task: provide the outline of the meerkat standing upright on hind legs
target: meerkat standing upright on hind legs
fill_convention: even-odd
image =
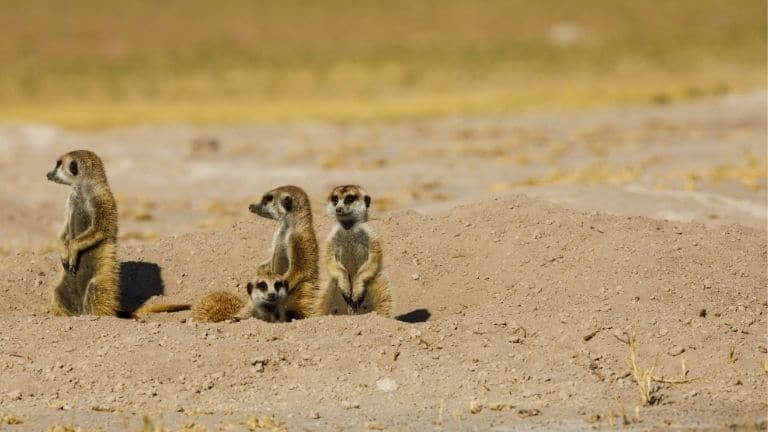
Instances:
[[[282,186],[265,193],[260,202],[249,206],[250,211],[262,217],[278,221],[279,225],[273,237],[271,257],[258,267],[258,273],[271,272],[282,275],[289,285],[288,295],[285,301],[285,306],[289,319],[300,319],[310,316],[313,311],[318,282],[318,265],[319,255],[310,202],[308,196],[301,188],[294,186]]]
[[[353,313],[358,314],[374,311],[383,316],[391,316],[391,297],[386,280],[382,277],[382,249],[379,241],[368,223],[368,210],[372,199],[361,186],[348,185],[335,187],[328,198],[328,211],[338,221],[333,227],[325,244],[323,262],[328,278],[318,295],[316,310],[317,315]],[[343,299],[343,303],[338,300],[340,295]]]
[[[68,316],[85,314],[102,315],[117,315],[119,303],[119,269],[116,254],[118,227],[117,207],[109,186],[102,161],[94,152],[79,150],[65,154],[57,160],[55,168],[47,174],[48,180],[73,187],[65,209],[65,224],[59,238],[63,247],[61,259],[63,270],[60,280],[53,289],[52,310],[54,314]]]

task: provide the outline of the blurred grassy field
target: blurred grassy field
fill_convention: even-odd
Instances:
[[[663,103],[726,92],[766,87],[766,5],[764,0],[682,0],[672,1],[598,0],[568,1],[564,0],[322,1],[289,0],[280,2],[179,0],[106,2],[94,0],[0,0],[0,120],[46,121],[72,127],[99,127],[141,122],[193,121],[202,123],[264,120],[326,119],[336,121],[407,118],[459,113],[505,112],[534,109],[578,108],[618,103]]]

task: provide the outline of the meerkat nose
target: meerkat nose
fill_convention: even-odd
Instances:
[[[46,176],[48,180],[52,180],[54,176],[54,173],[52,172],[48,172],[46,175]]]
[[[256,213],[258,209],[258,206],[256,204],[253,204],[249,205],[249,211],[253,213]]]
[[[336,213],[341,214],[343,212],[343,208],[341,207],[337,207],[336,209]]]

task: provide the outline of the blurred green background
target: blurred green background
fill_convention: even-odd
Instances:
[[[0,0],[0,120],[46,121],[70,127],[89,128],[144,122],[155,123],[185,121],[200,123],[316,119],[339,121],[398,119],[460,113],[511,112],[536,109],[574,109],[618,103],[666,103],[729,92],[766,87],[766,4],[764,0],[689,0],[667,1],[608,0],[346,1],[279,1],[128,0],[119,2],[88,0]]]

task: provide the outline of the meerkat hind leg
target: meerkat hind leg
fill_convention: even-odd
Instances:
[[[359,312],[364,313],[375,312],[380,315],[386,317],[391,317],[391,295],[389,291],[387,283],[383,280],[377,278],[366,290],[365,298]]]
[[[303,319],[312,315],[314,311],[315,307],[314,303],[316,295],[314,285],[309,282],[301,282],[294,288],[292,288],[285,303],[286,317],[288,321],[295,319]]]
[[[336,282],[337,281],[330,281],[318,294],[317,311],[317,315],[345,315],[350,313],[349,308]]]
[[[65,271],[61,276],[60,281],[54,290],[52,300],[54,308],[53,313],[60,316],[75,316],[83,313],[83,304],[84,292],[76,277],[70,273]]]
[[[106,287],[114,286],[114,284],[109,283],[101,277],[97,276],[89,280],[83,300],[83,312],[88,314],[97,315],[114,315],[118,305],[114,293],[105,290]]]

